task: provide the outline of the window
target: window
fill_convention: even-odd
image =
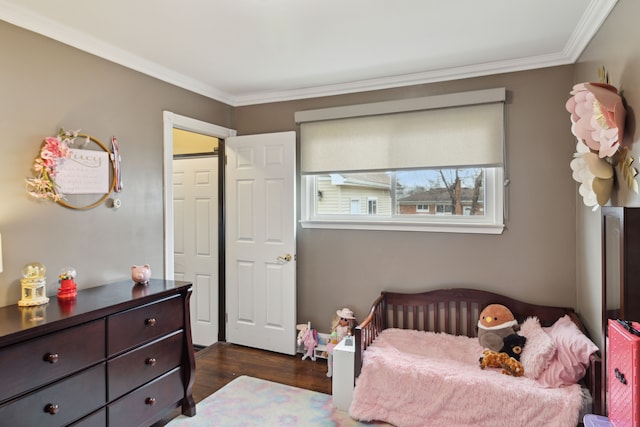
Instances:
[[[368,200],[368,214],[371,215],[376,215],[377,213],[377,198],[371,198],[369,199]]]
[[[466,232],[498,234],[503,231],[504,166],[503,117],[505,89],[498,89],[409,100],[316,110],[296,113],[296,121],[300,123],[302,188],[302,227]]]

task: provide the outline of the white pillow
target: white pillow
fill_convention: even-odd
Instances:
[[[543,330],[537,317],[529,317],[524,321],[520,327],[519,334],[527,338],[520,359],[524,369],[524,376],[533,379],[537,379],[547,368],[556,353],[556,345],[551,337]]]

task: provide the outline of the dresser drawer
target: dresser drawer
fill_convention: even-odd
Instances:
[[[182,329],[184,324],[184,311],[183,300],[179,297],[175,297],[143,306],[107,317],[108,336],[107,347],[109,357],[177,330]]]
[[[177,368],[117,401],[108,406],[109,425],[121,427],[146,426],[152,424],[177,407],[177,403],[181,401],[184,395],[180,368]]]
[[[77,326],[39,338],[31,340],[0,349],[0,366],[2,387],[0,387],[0,402],[17,395],[65,376],[101,361],[105,359],[105,320],[96,321]]]
[[[105,363],[98,365],[18,399],[10,402],[0,408],[0,422],[2,426],[21,427],[31,427],[35,426],[42,427],[66,425],[103,406],[106,402],[106,380]]]
[[[73,427],[104,427],[107,425],[106,412],[106,407],[70,425]]]
[[[167,337],[160,339],[108,361],[108,381],[109,387],[108,400],[113,400],[129,391],[138,387],[168,371],[180,365],[182,357],[184,333],[180,331]]]

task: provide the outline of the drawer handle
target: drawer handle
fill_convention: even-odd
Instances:
[[[145,324],[149,326],[155,326],[156,324],[156,319],[154,318],[149,318],[145,320]]]
[[[48,414],[54,415],[58,413],[59,411],[59,405],[50,403],[45,406],[45,412],[50,413]]]
[[[44,358],[44,360],[50,363],[56,363],[59,359],[59,354],[55,353],[47,353]]]
[[[151,397],[147,397],[145,401],[146,404],[149,405],[154,405],[156,402],[156,398]]]
[[[155,365],[157,361],[155,358],[147,358],[145,362],[147,365],[151,366],[155,366]]]

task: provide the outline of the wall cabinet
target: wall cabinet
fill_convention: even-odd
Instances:
[[[192,344],[189,311],[191,283],[152,279],[147,286],[135,285],[130,281],[111,284],[79,291],[77,298],[71,301],[52,298],[46,306],[28,307],[10,306],[0,308],[0,369],[3,373],[0,388],[0,418],[2,425],[21,426],[147,426],[162,419],[178,407],[184,415],[195,415],[195,403],[192,397],[192,389],[195,373],[195,361]]]

